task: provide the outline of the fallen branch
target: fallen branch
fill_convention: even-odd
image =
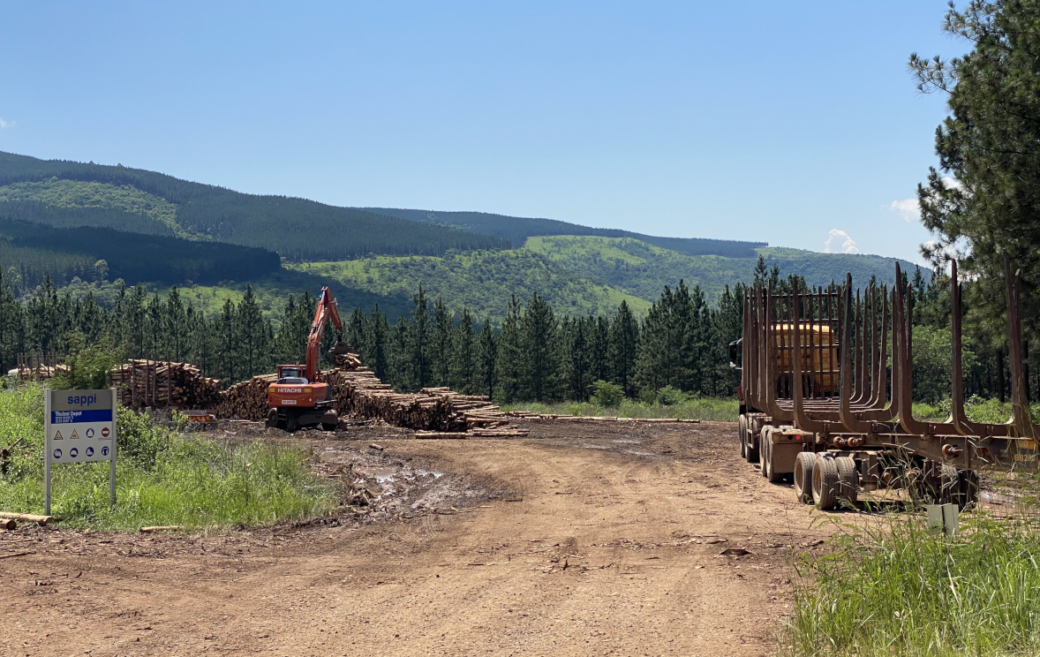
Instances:
[[[150,527],[142,527],[140,530],[141,533],[152,533],[164,531],[179,531],[185,528],[182,526],[152,526]]]
[[[12,553],[13,554],[0,555],[0,559],[4,559],[25,556],[34,554],[34,551],[24,551],[26,552]]]
[[[48,523],[57,521],[57,517],[51,516],[6,512],[0,511],[0,519],[7,519],[25,522],[32,522],[36,523],[40,526],[46,526]]]

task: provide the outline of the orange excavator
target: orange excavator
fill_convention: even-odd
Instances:
[[[346,353],[350,347],[342,342],[342,324],[335,301],[328,287],[323,287],[320,294],[316,312],[308,338],[305,365],[278,365],[278,379],[268,387],[268,407],[267,425],[294,432],[298,429],[318,425],[326,431],[336,430],[338,417],[333,405],[334,400],[328,383],[323,380],[318,368],[318,354],[327,320],[331,320],[338,334],[336,343],[329,352],[330,356]]]

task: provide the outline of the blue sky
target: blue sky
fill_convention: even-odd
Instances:
[[[253,193],[287,194],[342,205],[483,211],[550,218],[661,235],[755,240],[818,251],[847,249],[917,260],[917,245],[930,237],[915,218],[892,203],[912,198],[934,158],[934,130],[945,114],[944,97],[919,95],[905,67],[909,53],[959,55],[967,46],[940,33],[944,1],[802,2],[383,2],[4,3],[0,28],[0,149],[39,157],[126,164]]]

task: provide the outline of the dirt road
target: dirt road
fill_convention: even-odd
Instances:
[[[433,487],[394,520],[236,532],[221,536],[153,537],[31,529],[0,533],[0,655],[197,655],[205,652],[276,655],[765,655],[775,651],[775,634],[790,605],[791,556],[817,540],[809,507],[795,505],[789,486],[770,485],[737,455],[734,424],[628,425],[532,423],[530,439],[473,441],[383,440],[381,458],[407,463],[442,482],[463,482],[466,494],[440,498]],[[361,432],[314,443],[326,464],[364,452],[377,434]],[[724,549],[750,554],[724,557]]]

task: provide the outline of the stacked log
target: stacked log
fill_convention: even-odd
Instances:
[[[512,437],[526,435],[526,431],[508,428],[509,420],[487,397],[460,394],[447,388],[425,388],[417,393],[396,393],[370,370],[364,367],[356,352],[336,356],[336,368],[322,373],[322,379],[329,384],[335,402],[334,407],[342,420],[380,420],[392,425],[422,432],[463,433],[468,437]],[[215,413],[220,417],[259,421],[267,417],[267,387],[276,379],[275,375],[265,375],[233,386],[223,392]]]
[[[220,400],[220,380],[204,377],[198,367],[187,363],[146,360],[131,360],[126,363],[112,369],[110,375],[111,384],[118,389],[119,401],[124,406],[137,409],[144,407],[161,408],[167,407],[186,408],[210,408]]]
[[[255,377],[249,380],[233,385],[221,393],[219,401],[215,409],[215,413],[218,417],[239,419],[253,421],[260,421],[266,419],[268,408],[267,388],[278,376],[273,374]]]
[[[38,365],[31,367],[23,367],[17,368],[18,378],[24,381],[36,380],[40,381],[49,379],[59,374],[67,374],[69,370],[68,366],[62,364],[54,366],[42,365]]]

